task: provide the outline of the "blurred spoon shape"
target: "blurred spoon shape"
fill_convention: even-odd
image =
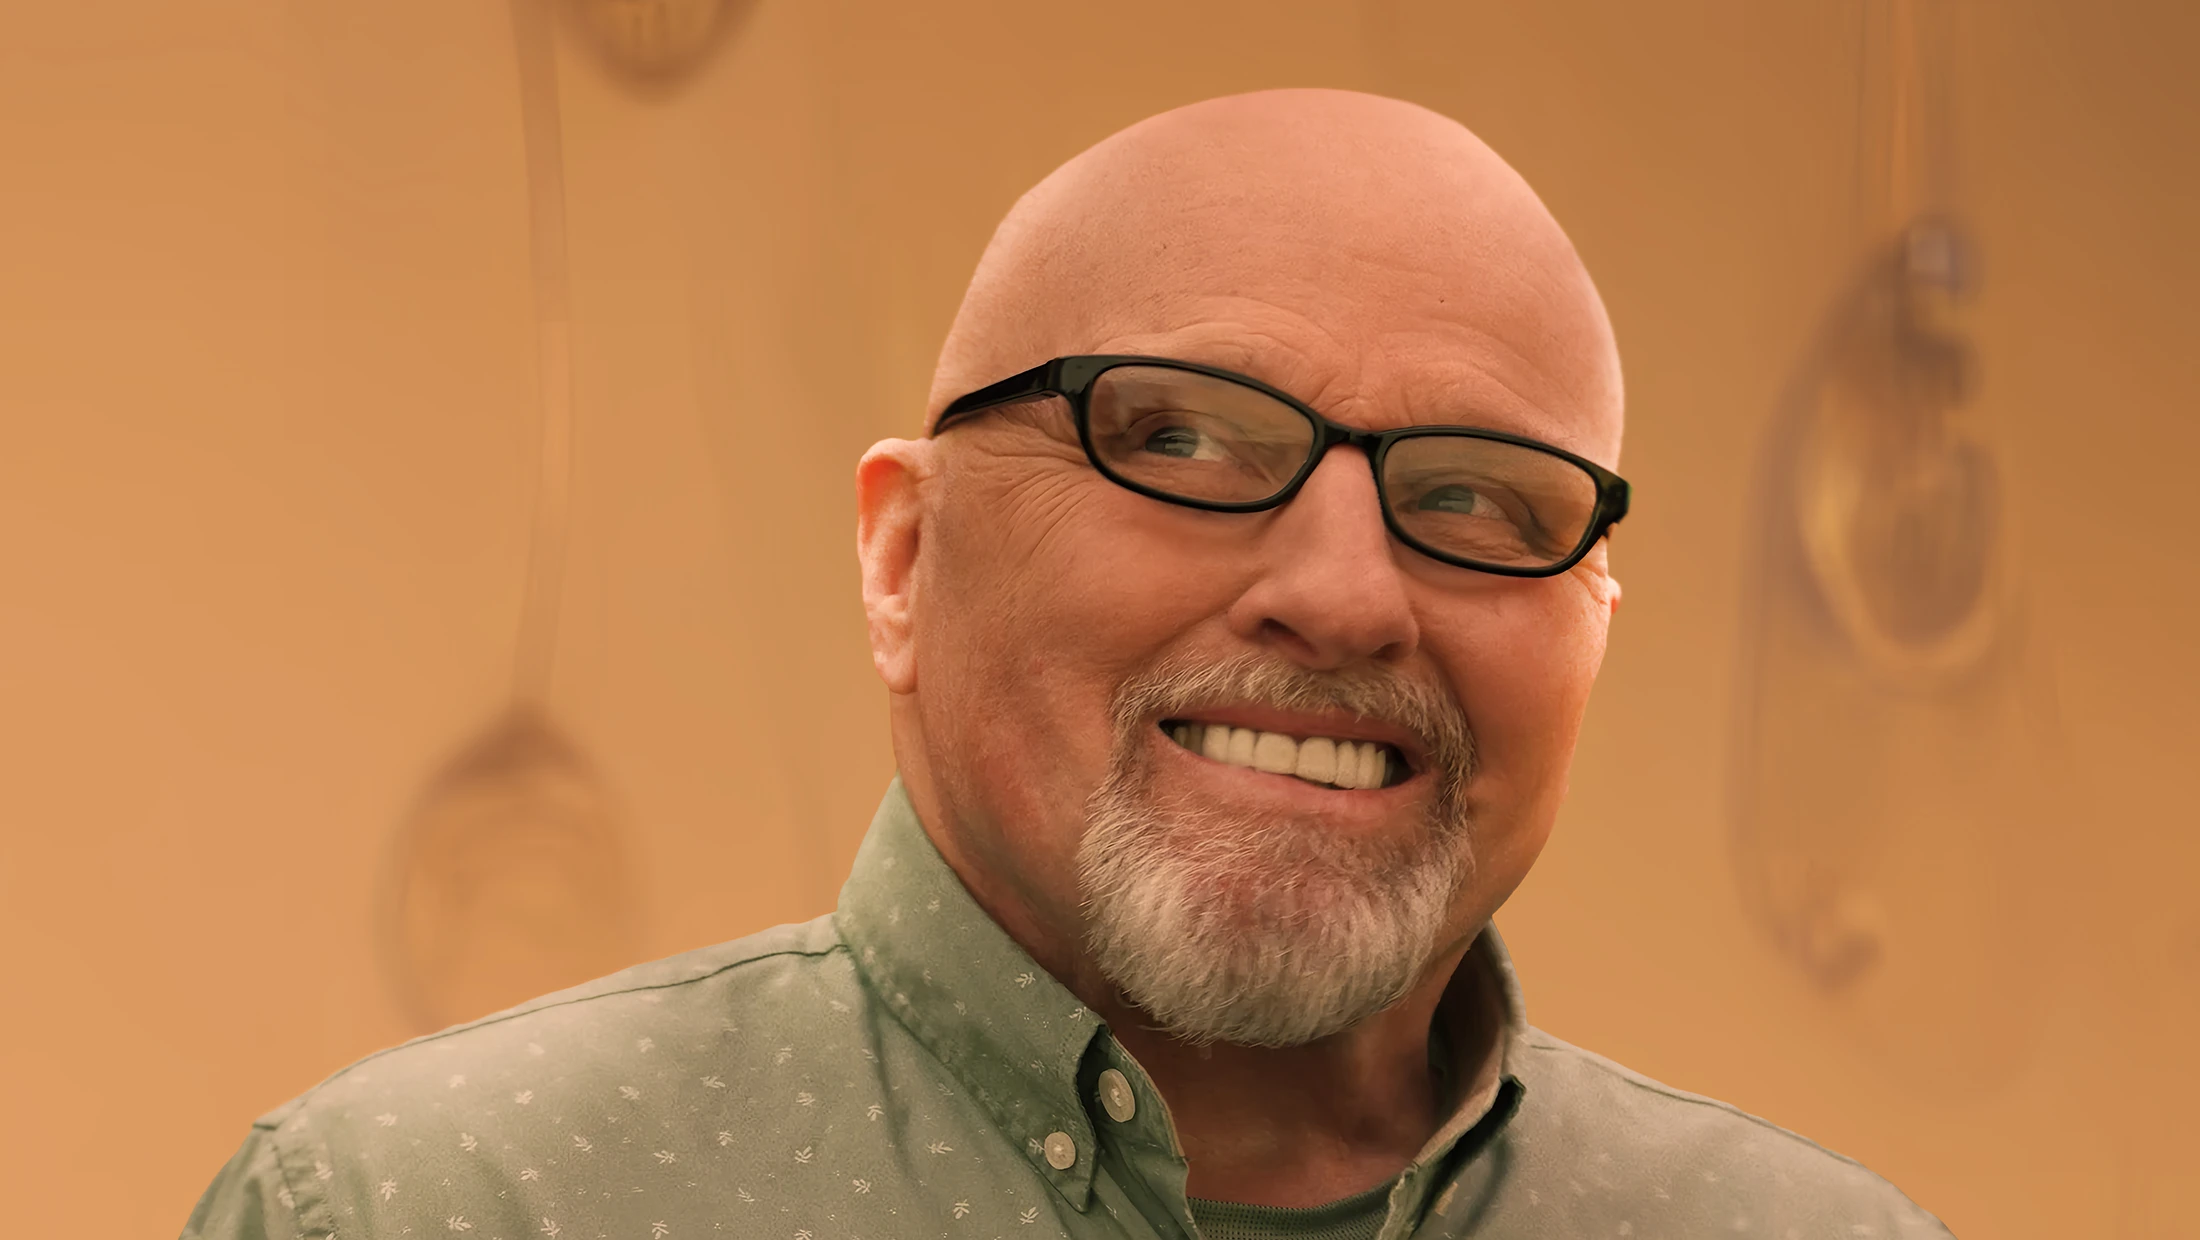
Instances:
[[[623,834],[611,795],[596,769],[548,711],[569,527],[573,431],[571,323],[562,142],[551,0],[511,0],[528,188],[540,414],[537,487],[524,594],[515,645],[511,705],[432,777],[392,843],[381,911],[383,954],[406,1014],[418,1030],[430,1031],[632,964],[640,939]]]

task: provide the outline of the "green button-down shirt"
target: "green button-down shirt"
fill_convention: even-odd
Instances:
[[[635,968],[369,1057],[259,1120],[184,1226],[186,1240],[463,1236],[471,1240],[691,1240],[711,1236],[820,1240],[1115,1238],[1198,1240],[1185,1190],[1187,1165],[1162,1097],[1105,1026],[980,910],[933,847],[897,783],[887,794],[833,915]],[[1526,1026],[1503,946],[1486,932],[1455,981],[1503,996],[1502,1037],[1489,1088],[1472,1091],[1391,1187],[1382,1237],[1768,1237],[1779,1240],[1947,1237],[1939,1223],[1865,1168],[1723,1104],[1668,1088]]]

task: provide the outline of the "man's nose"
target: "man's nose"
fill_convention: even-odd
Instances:
[[[1417,649],[1418,626],[1396,558],[1398,550],[1386,527],[1367,457],[1357,448],[1339,446],[1329,451],[1295,497],[1272,514],[1258,541],[1262,575],[1237,599],[1228,616],[1233,631],[1247,640],[1274,647],[1307,667],[1329,670],[1367,659],[1396,661]]]

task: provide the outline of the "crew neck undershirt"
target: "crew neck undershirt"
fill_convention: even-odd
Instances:
[[[1397,1182],[1395,1177],[1357,1194],[1314,1207],[1274,1207],[1191,1198],[1189,1203],[1195,1224],[1204,1240],[1375,1240],[1387,1216],[1389,1195]],[[1451,1100],[1454,1083],[1453,1047],[1444,1020],[1433,1021],[1429,1041],[1429,1064],[1440,1105]]]
[[[1190,1199],[1192,1216],[1204,1240],[1374,1240],[1386,1218],[1389,1194],[1395,1183],[1393,1179],[1350,1197],[1316,1207],[1275,1207]]]

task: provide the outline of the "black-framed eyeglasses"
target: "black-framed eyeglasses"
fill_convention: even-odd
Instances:
[[[1386,525],[1403,543],[1444,563],[1514,577],[1550,577],[1573,567],[1628,510],[1630,487],[1620,476],[1572,453],[1518,435],[1467,426],[1425,425],[1375,432],[1339,425],[1286,393],[1232,371],[1170,359],[1124,355],[1063,356],[954,400],[940,415],[932,434],[983,411],[1054,395],[1067,400],[1083,449],[1096,470],[1118,485],[1159,500],[1214,512],[1257,512],[1292,500],[1330,448],[1343,443],[1361,449],[1370,461]]]

